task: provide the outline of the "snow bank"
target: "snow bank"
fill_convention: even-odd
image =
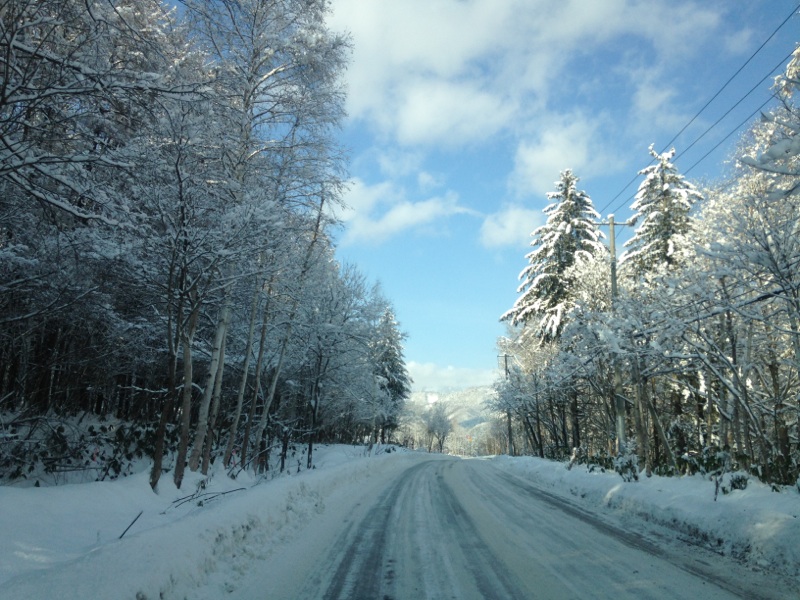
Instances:
[[[377,472],[402,468],[409,464],[403,453],[383,453],[368,457],[364,449],[347,446],[318,447],[316,470],[281,476],[270,481],[257,481],[244,473],[235,482],[218,469],[207,479],[189,472],[180,491],[164,476],[158,496],[150,491],[147,472],[120,480],[46,488],[0,487],[0,532],[0,599],[58,597],[62,599],[111,598],[147,599],[196,597],[200,589],[213,598],[233,590],[246,570],[278,548],[283,540],[294,538],[313,514],[324,511],[325,499],[341,487],[352,487],[356,494],[362,482]],[[141,515],[120,540],[120,536],[141,511]]]
[[[788,487],[779,493],[750,477],[746,489],[715,494],[715,483],[699,476],[641,478],[638,482],[624,483],[618,473],[593,470],[582,464],[568,470],[565,464],[532,458],[498,456],[493,459],[494,463],[555,493],[579,498],[590,510],[607,509],[628,520],[643,520],[675,530],[682,539],[743,561],[754,567],[773,570],[792,577],[800,577],[800,495],[796,489]]]

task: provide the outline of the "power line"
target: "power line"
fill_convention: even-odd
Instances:
[[[673,160],[676,161],[687,152],[736,108],[766,80],[777,70],[783,66],[793,56],[793,51],[783,58],[760,80],[741,98],[687,147],[680,152]]]
[[[773,98],[772,96],[766,100],[755,110],[751,113],[741,122],[737,125],[724,137],[715,145],[687,169],[682,174],[687,175],[699,164],[717,149],[735,133],[739,131],[744,125],[764,108]],[[627,202],[636,196],[630,196],[627,200],[615,208],[614,213],[622,207]],[[629,221],[620,223],[621,228],[623,229],[629,225]]]
[[[750,56],[740,68],[732,75],[728,79],[723,85],[692,118],[666,145],[662,153],[668,150],[674,142],[701,114],[722,92],[765,46],[790,19],[796,13],[800,10],[800,5],[799,3],[768,37]]]
[[[681,129],[669,142],[662,152],[669,148],[676,139],[683,133],[741,72],[765,46],[778,32],[800,9],[799,3],[761,44],[723,85]],[[689,148],[693,146],[748,96],[786,60],[793,55],[791,53],[785,58],[764,77],[730,109],[689,146]],[[599,212],[603,214],[638,178],[638,172],[632,178]],[[615,211],[619,209],[633,197],[633,195],[616,207]],[[713,150],[704,156],[701,160],[705,159]],[[735,132],[731,132],[724,139],[729,137]],[[691,166],[696,166],[700,161]],[[652,164],[653,160],[648,163]]]
[[[749,288],[722,299],[729,305],[721,307],[724,310],[730,309],[735,310],[754,303],[763,301],[769,298],[778,297],[782,295],[780,292],[781,288],[774,290],[760,293],[755,299],[748,299],[736,305],[730,304],[736,301],[759,291]],[[674,305],[670,308],[664,311],[664,317],[670,317],[708,303],[709,301],[716,302],[718,298],[701,297],[682,304]],[[685,323],[693,322],[719,314],[720,306],[710,308],[708,313],[704,316],[700,314]],[[792,271],[800,265],[800,258],[799,256],[785,266],[787,271]],[[666,322],[663,317],[660,323],[654,323],[645,333],[652,333],[658,331],[657,326]]]
[[[682,173],[686,175],[722,145],[727,140],[736,133],[749,121],[764,108],[767,104],[773,100],[773,96],[770,96],[757,108],[731,130],[716,144],[700,158]],[[636,196],[634,194],[615,207],[613,212],[615,212],[624,206],[628,202]],[[708,133],[708,130],[701,135],[701,137]],[[689,146],[693,146],[699,138]],[[633,181],[638,178],[637,174]],[[618,194],[615,199],[621,195]],[[737,105],[742,101],[740,100]],[[626,188],[631,184],[629,183]]]
[[[606,211],[608,207],[618,199],[639,177],[638,171],[629,182],[601,209],[598,211],[601,215]],[[624,202],[627,202],[630,198],[629,199]]]
[[[753,117],[761,111],[773,98],[771,96],[731,131],[704,155],[688,168],[684,171],[684,175],[688,174],[693,169],[701,162],[704,160],[728,139],[732,135],[738,131],[742,127]]]

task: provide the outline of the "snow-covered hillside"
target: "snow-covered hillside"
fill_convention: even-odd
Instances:
[[[414,392],[407,401],[401,424],[400,438],[409,446],[430,447],[430,415],[440,409],[450,424],[443,447],[443,451],[450,454],[465,456],[474,456],[499,452],[506,446],[505,442],[498,442],[493,428],[498,418],[487,407],[487,402],[497,396],[493,387],[483,386],[468,388],[463,390],[439,392],[435,391]]]
[[[413,408],[424,408],[436,402],[441,402],[447,406],[447,411],[453,423],[466,430],[476,427],[489,420],[491,416],[485,405],[486,401],[497,394],[492,387],[474,387],[456,391],[440,392],[427,391],[423,392],[413,392],[407,402]]]

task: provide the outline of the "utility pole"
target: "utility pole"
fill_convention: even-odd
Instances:
[[[613,214],[608,215],[608,223],[610,230],[609,243],[610,247],[611,261],[610,274],[611,272],[611,286],[612,310],[613,310],[618,293],[617,282],[617,263],[615,239],[615,218]]]
[[[615,412],[616,438],[616,451],[617,455],[622,454],[627,443],[626,426],[626,406],[625,401],[620,393],[621,383],[621,377],[618,362],[615,356],[614,360],[613,387]],[[608,225],[610,229],[609,242],[609,248],[611,256],[610,272],[611,276],[611,289],[612,317],[615,312],[616,300],[618,295],[617,276],[617,262],[615,236],[615,219],[613,214],[609,214],[607,223],[600,222],[601,225]],[[631,224],[629,221],[619,224],[624,226]]]
[[[507,422],[507,426],[508,440],[507,453],[509,456],[513,456],[514,452],[512,432],[512,416],[510,408],[506,410]],[[509,355],[505,354],[499,357],[503,362],[505,377],[507,380],[509,377],[509,370],[508,363]]]

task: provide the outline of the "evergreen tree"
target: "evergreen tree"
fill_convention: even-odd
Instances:
[[[407,335],[400,331],[398,323],[391,307],[387,305],[377,325],[376,338],[372,345],[372,350],[375,374],[379,387],[389,402],[380,426],[381,442],[385,441],[384,437],[387,431],[391,431],[397,428],[399,416],[405,401],[410,395],[412,381],[407,371],[403,354],[403,341]]]
[[[634,275],[640,275],[662,266],[672,267],[681,262],[679,257],[689,246],[688,235],[691,229],[690,211],[695,202],[702,199],[701,194],[677,170],[671,161],[675,153],[674,149],[659,155],[650,145],[649,152],[658,162],[638,172],[646,178],[640,185],[631,209],[636,212],[631,223],[640,223],[633,237],[624,245],[628,248],[620,258],[620,262],[630,268]]]
[[[576,188],[579,179],[568,169],[562,172],[556,191],[547,194],[551,204],[543,210],[548,217],[546,224],[538,228],[532,233],[534,250],[525,256],[529,262],[518,278],[523,281],[518,290],[520,295],[513,307],[500,318],[515,324],[526,325],[536,319],[537,334],[543,342],[558,339],[563,328],[565,315],[573,305],[572,291],[574,275],[569,274],[570,268],[582,262],[593,260],[606,250],[600,239],[604,238],[595,221],[599,217],[587,193]]]

